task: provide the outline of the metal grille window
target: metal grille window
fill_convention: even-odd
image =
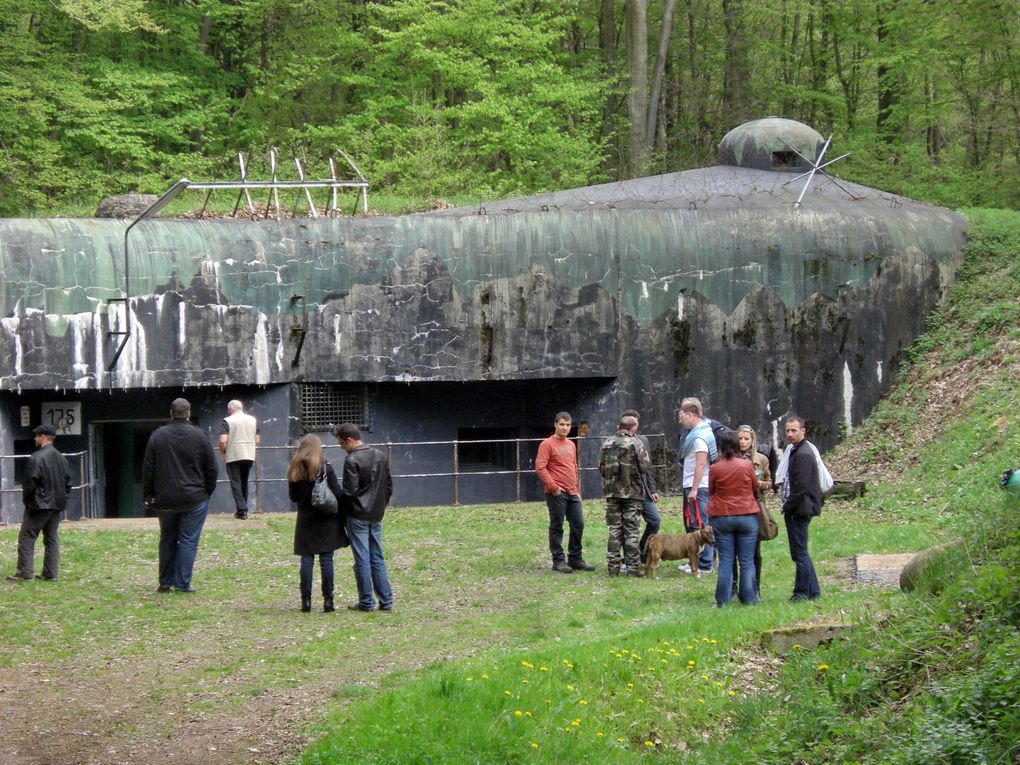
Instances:
[[[325,383],[303,383],[298,385],[298,399],[301,425],[303,432],[326,432],[335,426],[345,422],[352,422],[363,430],[370,431],[372,426],[372,404],[367,385],[341,385]]]

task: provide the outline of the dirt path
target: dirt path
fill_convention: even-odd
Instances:
[[[373,658],[352,664],[351,657],[343,657],[343,664],[295,687],[254,690],[252,676],[243,672],[209,672],[213,680],[201,682],[201,668],[220,668],[238,659],[229,636],[194,635],[173,651],[113,650],[104,654],[86,646],[64,661],[0,667],[0,765],[148,765],[173,762],[182,765],[278,765],[291,762],[310,742],[309,730],[325,718],[326,699],[356,673],[368,683],[394,668]],[[88,520],[74,523],[74,530],[155,530],[155,519]],[[229,517],[210,516],[205,529],[265,525],[258,517],[242,523]],[[308,615],[321,621],[321,630],[340,629],[348,613]],[[308,625],[295,620],[295,632],[281,639],[298,641],[307,635]],[[238,607],[226,601],[224,610]],[[181,676],[188,678],[184,685],[177,683]]]

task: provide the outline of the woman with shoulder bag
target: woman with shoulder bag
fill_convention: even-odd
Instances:
[[[757,450],[757,442],[755,430],[750,425],[740,425],[737,430],[737,434],[739,445],[739,456],[752,462],[757,482],[755,494],[759,505],[764,506],[767,489],[771,487],[772,478],[769,464],[768,457]],[[762,570],[762,560],[760,547],[761,537],[755,543],[754,558],[756,593],[760,597],[760,589]],[[736,566],[736,560],[734,566],[734,578],[733,593],[736,597],[738,585]]]
[[[334,612],[334,575],[333,554],[335,550],[349,545],[342,512],[320,510],[312,502],[316,481],[325,481],[338,506],[342,507],[342,490],[334,470],[325,459],[320,439],[311,433],[301,439],[288,467],[287,474],[289,498],[298,505],[294,541],[294,554],[301,556],[300,579],[301,611],[311,612],[312,579],[315,555],[319,556],[322,595],[324,600],[323,612]]]

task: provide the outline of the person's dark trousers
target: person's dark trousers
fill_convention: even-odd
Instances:
[[[694,505],[690,502],[688,497],[689,489],[684,489],[683,509],[685,529],[688,533],[696,531],[705,526],[711,525],[709,515],[709,502],[710,496],[708,488],[700,488],[697,492],[697,512]],[[698,558],[699,571],[704,572],[709,572],[713,571],[715,551],[712,545],[705,544]]]
[[[321,581],[321,590],[323,598],[332,599],[334,592],[334,569],[333,552],[319,554],[319,558]],[[303,598],[311,598],[313,573],[315,554],[300,555],[300,593]]]
[[[583,510],[579,496],[562,492],[558,495],[545,494],[549,516],[549,547],[553,564],[564,561],[565,557],[562,545],[564,519],[569,524],[568,548],[566,558],[568,565],[583,562],[582,542],[584,525]]]
[[[165,587],[172,587],[181,591],[191,590],[191,579],[201,533],[208,512],[209,500],[206,499],[191,509],[179,512],[165,512],[159,514],[160,531],[159,552],[159,585]]]
[[[238,460],[225,463],[237,514],[244,515],[248,513],[248,479],[253,464],[253,460]]]
[[[654,534],[657,534],[661,524],[661,517],[656,505],[652,500],[646,497],[642,503],[642,516],[645,522],[645,528],[639,543],[641,562],[645,563],[647,559],[646,545],[649,537]]]
[[[813,599],[820,596],[820,590],[814,567],[808,549],[808,530],[811,517],[796,517],[784,512],[784,517],[788,538],[791,558],[796,568],[793,596],[796,599],[804,598]]]
[[[34,577],[34,553],[38,536],[42,533],[45,548],[42,574],[44,578],[58,578],[60,551],[58,528],[61,519],[62,511],[49,509],[24,512],[18,539],[18,557],[16,575],[21,578],[30,579]]]
[[[381,545],[382,523],[368,521],[348,516],[346,523],[347,530],[354,561],[353,565],[359,596],[359,604],[363,610],[372,610],[375,606],[373,590],[381,609],[390,609],[393,605],[393,596]]]

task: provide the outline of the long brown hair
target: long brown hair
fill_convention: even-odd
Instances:
[[[294,483],[301,481],[314,481],[318,473],[322,458],[323,447],[319,438],[313,434],[307,434],[301,440],[288,466],[287,475],[287,481]]]

